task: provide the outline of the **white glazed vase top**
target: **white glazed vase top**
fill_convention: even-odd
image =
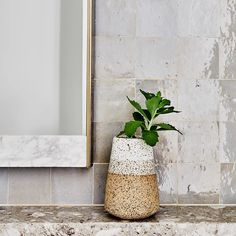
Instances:
[[[113,143],[111,155],[109,167],[109,173],[121,174],[130,175],[148,175],[155,174],[155,166],[152,147],[147,145],[142,139],[136,139],[116,138],[113,139]]]
[[[125,219],[142,219],[156,213],[159,207],[159,197],[157,183],[157,178],[155,169],[155,165],[152,147],[148,146],[142,139],[136,139],[120,138],[114,137],[107,179],[105,199],[105,210],[118,217]]]

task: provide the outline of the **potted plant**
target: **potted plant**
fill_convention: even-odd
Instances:
[[[178,113],[171,104],[170,100],[163,98],[160,91],[155,94],[139,90],[144,95],[146,107],[144,110],[139,103],[127,97],[131,105],[135,108],[135,112],[133,114],[133,120],[125,123],[124,130],[119,133],[113,140],[112,150],[107,179],[105,198],[105,210],[115,216],[125,219],[141,219],[152,215],[158,211],[159,205],[159,197],[157,179],[155,167],[155,163],[153,153],[153,146],[155,146],[158,141],[159,135],[159,131],[170,130],[181,132],[171,125],[166,123],[158,123],[158,118],[160,115],[172,113]]]

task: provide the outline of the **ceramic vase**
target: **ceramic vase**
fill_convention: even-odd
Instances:
[[[155,165],[152,147],[148,145],[141,139],[136,139],[120,138],[114,137],[113,142],[106,186],[105,197],[105,210],[115,216],[124,219],[142,219],[150,216],[156,213],[159,208],[159,196],[156,172],[155,169]]]

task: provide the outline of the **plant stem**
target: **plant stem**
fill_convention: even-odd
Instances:
[[[150,130],[152,126],[153,122],[153,121],[155,118],[157,111],[157,109],[156,109],[153,116],[152,116],[148,126],[147,130]]]
[[[154,118],[155,117],[152,117],[147,128],[147,130],[150,130],[151,129]]]

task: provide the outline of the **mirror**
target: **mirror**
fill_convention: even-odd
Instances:
[[[90,163],[91,135],[91,43],[92,1],[86,0],[0,0],[0,27],[1,31],[0,44],[0,126],[0,167],[88,167]]]

